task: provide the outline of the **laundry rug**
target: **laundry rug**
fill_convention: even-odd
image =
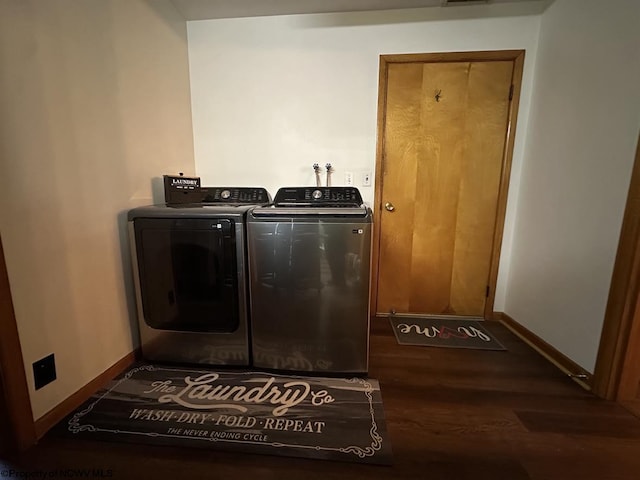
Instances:
[[[390,317],[391,324],[398,343],[402,345],[411,345],[494,350],[506,350],[504,346],[488,331],[482,326],[483,321],[454,318],[430,317]]]
[[[134,366],[96,394],[58,426],[57,431],[76,438],[219,449],[238,452],[266,454],[389,465],[393,461],[386,427],[379,384],[376,380],[363,378],[323,378],[279,375],[256,372],[234,372],[168,367],[144,364]]]

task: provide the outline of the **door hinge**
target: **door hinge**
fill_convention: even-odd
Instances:
[[[489,285],[486,286],[486,290],[485,295],[487,299],[489,297],[490,289]]]
[[[509,94],[509,100],[512,100],[514,92],[514,86],[513,83],[510,87]]]

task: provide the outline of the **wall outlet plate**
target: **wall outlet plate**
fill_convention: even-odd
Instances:
[[[37,390],[52,382],[57,378],[56,373],[54,353],[52,353],[46,357],[33,363],[33,369],[35,388]]]
[[[348,186],[353,186],[353,173],[351,172],[345,172],[345,185]]]
[[[363,186],[371,186],[371,173],[369,172],[367,172],[363,174]]]

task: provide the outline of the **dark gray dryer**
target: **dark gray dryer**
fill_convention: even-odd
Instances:
[[[270,199],[267,192],[260,188],[216,188],[208,187],[202,203],[139,207],[129,211],[128,216],[138,311],[138,323],[143,357],[151,361],[217,365],[250,365],[246,248],[246,213],[256,205],[268,204]]]

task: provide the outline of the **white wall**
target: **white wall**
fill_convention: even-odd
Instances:
[[[594,369],[640,124],[640,1],[557,0],[542,16],[533,98],[517,212],[505,310],[508,314],[587,370]]]
[[[282,186],[315,184],[312,165],[330,163],[334,166],[333,185],[344,185],[344,172],[352,172],[366,202],[373,202],[373,187],[362,186],[362,174],[375,171],[375,159],[379,54],[509,49],[526,49],[522,97],[512,171],[512,190],[517,191],[523,147],[522,132],[526,131],[533,66],[538,38],[539,15],[508,17],[437,20],[432,13],[447,9],[421,9],[404,11],[323,15],[305,15],[213,20],[188,22],[189,50],[196,171],[204,185],[264,186],[273,194]],[[506,266],[510,250],[512,206],[508,206],[501,272]],[[495,308],[501,311],[504,301],[504,275],[500,273]]]
[[[125,227],[125,211],[131,207],[152,202],[152,178],[168,172],[194,173],[185,22],[169,1],[87,0],[2,0],[0,4],[0,156],[2,176],[0,226],[34,417],[39,418],[135,348],[131,278]],[[32,363],[54,352],[58,379],[37,391],[33,390]]]

